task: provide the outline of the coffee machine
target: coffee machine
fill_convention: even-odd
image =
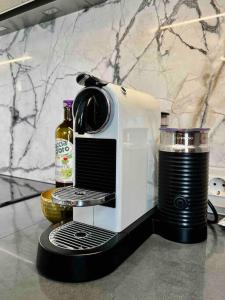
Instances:
[[[152,219],[155,209],[156,202],[157,184],[156,168],[157,164],[157,142],[159,137],[160,117],[159,103],[150,95],[131,89],[105,82],[93,76],[83,73],[78,75],[77,82],[84,86],[75,98],[73,109],[74,123],[74,145],[75,149],[74,170],[75,177],[73,186],[57,189],[53,195],[53,201],[61,206],[73,206],[73,221],[50,226],[40,237],[37,258],[37,270],[46,277],[61,281],[78,282],[92,280],[103,276],[111,272],[129,256],[152,232]]]

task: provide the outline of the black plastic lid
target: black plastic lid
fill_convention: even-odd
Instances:
[[[95,87],[100,87],[104,86],[108,84],[108,82],[106,82],[96,77],[86,73],[81,73],[77,76],[76,80],[78,84],[86,87],[97,86]]]
[[[97,87],[91,86],[93,87],[88,87],[82,90],[77,96],[75,100],[73,108],[73,112],[75,119],[75,131],[80,134],[89,133],[95,133],[99,132],[104,129],[104,128],[108,122],[110,116],[111,110],[110,102],[105,92],[101,89]]]

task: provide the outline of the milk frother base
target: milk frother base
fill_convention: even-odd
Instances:
[[[195,227],[194,228],[188,227],[187,228],[179,227],[175,225],[164,222],[159,218],[155,217],[153,223],[154,221],[154,233],[159,235],[168,240],[175,241],[173,242],[188,244],[199,243],[205,241],[207,238],[207,225],[203,226]]]
[[[37,262],[36,262],[39,273],[48,278],[59,281],[68,282],[81,282],[93,280],[104,276],[110,273],[114,270],[128,257],[153,233],[152,224],[153,215],[155,214],[155,209],[152,209],[136,221],[123,231],[119,233],[112,233],[111,237],[109,232],[100,231],[101,235],[107,237],[109,236],[108,240],[104,243],[93,248],[93,239],[91,243],[87,238],[87,244],[91,247],[86,247],[86,244],[80,240],[85,249],[72,250],[72,247],[65,248],[58,247],[61,238],[63,247],[63,238],[59,234],[57,239],[54,234],[64,226],[62,233],[66,225],[52,225],[45,231],[42,234],[39,241],[37,257]],[[80,232],[76,232],[75,235],[83,233],[91,234],[91,229],[98,234],[98,228],[91,226],[89,230],[86,224],[74,222],[74,224],[71,224],[73,231],[69,227],[70,234],[66,233],[65,232],[67,244],[78,225]],[[79,244],[74,246],[79,248]]]

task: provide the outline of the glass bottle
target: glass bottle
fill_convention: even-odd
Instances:
[[[73,157],[74,153],[73,146],[73,123],[72,110],[73,100],[63,100],[64,110],[64,120],[56,129],[55,136],[56,140],[55,157],[55,175],[56,187],[63,187],[73,185]]]

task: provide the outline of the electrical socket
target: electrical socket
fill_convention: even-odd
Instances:
[[[208,197],[209,199],[216,208],[219,214],[225,215],[225,169],[219,168],[210,168],[209,171],[209,176],[208,193]]]
[[[225,195],[225,180],[221,178],[213,177],[209,182],[209,187],[208,191],[210,195],[222,196],[223,198]]]

